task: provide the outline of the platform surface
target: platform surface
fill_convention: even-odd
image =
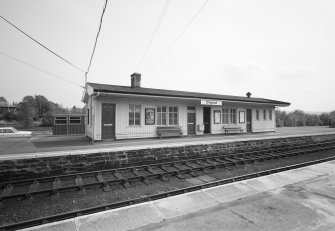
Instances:
[[[335,128],[321,127],[296,127],[294,128],[277,128],[276,132],[244,134],[220,135],[210,135],[178,138],[152,139],[139,139],[112,141],[98,142],[92,143],[87,137],[81,136],[42,136],[15,138],[8,138],[0,137],[0,160],[4,160],[28,158],[35,158],[53,156],[72,155],[113,151],[131,150],[153,148],[203,144],[254,140],[290,137],[329,134],[335,134]]]
[[[283,230],[302,230],[335,230],[335,161],[328,162],[257,178],[201,190],[163,199],[118,209],[75,218],[60,222],[43,225],[25,230],[45,231],[62,230],[74,231],[93,230],[105,231],[110,230],[135,230],[139,231],[152,230],[180,230],[184,231],[193,230],[227,230],[231,231],[238,230],[272,230],[276,231]]]

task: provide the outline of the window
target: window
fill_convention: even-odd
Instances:
[[[272,120],[272,110],[269,110],[269,119]]]
[[[245,123],[245,111],[239,111],[239,123]]]
[[[157,124],[160,125],[167,125],[167,120],[166,122],[167,117],[167,113],[166,106],[157,106]]]
[[[81,123],[81,117],[79,116],[77,117],[70,117],[69,119],[70,123],[68,124],[73,125],[80,125]]]
[[[94,121],[93,114],[93,108],[91,105],[90,110],[90,120],[92,126],[93,124],[93,119]]]
[[[136,126],[140,125],[141,115],[141,105],[135,105],[131,104],[133,105],[129,105],[129,126]]]
[[[223,109],[222,110],[222,120],[223,124],[228,124],[229,122],[229,112],[227,108]]]
[[[263,110],[263,119],[266,120],[266,110]]]
[[[256,110],[256,120],[259,120],[259,110]]]
[[[87,124],[90,124],[90,111],[91,110],[87,109]]]
[[[178,125],[178,107],[169,107],[169,125]]]
[[[236,120],[237,122],[236,117],[236,109],[230,109],[230,123],[232,124],[236,124]]]
[[[56,116],[54,122],[55,125],[66,125],[67,123],[67,117],[65,116]]]
[[[5,129],[4,128],[3,133],[13,133],[15,132],[10,129]]]

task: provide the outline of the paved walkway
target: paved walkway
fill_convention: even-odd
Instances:
[[[286,230],[335,230],[335,160],[324,163],[284,172],[207,189],[123,208],[97,213],[25,230],[46,231],[54,231],[58,230],[71,231],[78,231],[95,230],[99,231],[148,230],[180,230],[184,231],[193,230]]]
[[[294,128],[277,128],[277,132],[230,135],[216,135],[189,137],[180,138],[152,139],[123,140],[106,142],[96,142],[93,144],[88,138],[80,136],[42,137],[20,138],[0,138],[0,160],[4,160],[28,158],[35,158],[52,156],[71,155],[93,153],[111,151],[117,151],[143,149],[165,147],[171,147],[187,145],[218,143],[240,141],[278,138],[287,137],[304,136],[326,134],[335,134],[335,128],[321,127],[298,127]]]

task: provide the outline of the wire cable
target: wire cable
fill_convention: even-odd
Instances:
[[[190,26],[197,17],[207,4],[209,1],[210,0],[206,0],[202,6],[199,9],[196,13],[186,25],[183,29],[177,36],[175,39],[167,49],[157,60],[154,64],[155,67],[158,63],[160,63],[164,56],[168,55],[167,54],[172,48],[184,33]]]
[[[47,71],[35,66],[24,61],[12,56],[7,54],[0,51],[0,55],[1,55],[8,58],[13,60],[19,63],[23,64],[39,71],[47,74],[56,78],[60,79],[69,83],[81,87],[79,88],[84,88],[84,87],[72,81],[59,76]]]
[[[85,71],[73,64],[67,60],[50,49],[35,39],[31,36],[26,33],[22,30],[16,26],[8,20],[2,16],[0,14],[0,18],[1,18],[6,22],[15,28],[29,38],[53,54],[67,63],[73,67],[84,73],[85,73]]]
[[[161,24],[166,13],[168,7],[171,1],[172,0],[166,0],[165,4],[160,15],[153,31],[147,45],[146,46],[139,63],[137,70],[139,71],[146,56],[152,43],[155,36]]]
[[[90,59],[88,67],[86,72],[85,73],[85,84],[86,86],[87,78],[87,74],[89,73],[93,58],[95,52],[98,39],[101,29],[102,25],[103,17],[107,6],[108,0],[105,0],[105,2],[102,12],[100,20],[100,22],[98,30],[95,41],[92,53]]]

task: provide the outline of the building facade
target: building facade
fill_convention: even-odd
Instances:
[[[221,134],[225,133],[225,128],[240,128],[244,133],[259,132],[275,132],[275,108],[279,106],[289,106],[290,103],[266,99],[250,97],[250,93],[245,97],[178,91],[147,88],[141,88],[141,75],[135,72],[131,77],[131,87],[122,86],[87,83],[82,100],[86,103],[87,116],[86,114],[86,135],[94,140],[119,139],[148,138],[157,137],[156,128],[163,126],[177,126],[181,128],[184,135],[189,136],[211,134]]]

